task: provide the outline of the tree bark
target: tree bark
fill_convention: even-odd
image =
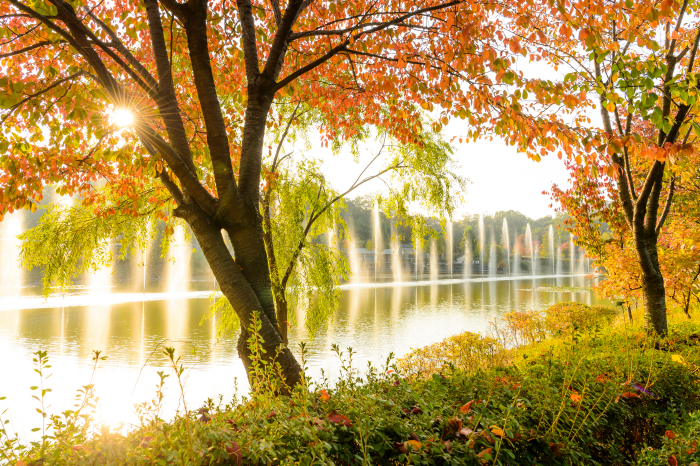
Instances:
[[[647,331],[649,333],[655,333],[660,336],[666,336],[668,330],[667,321],[667,312],[664,280],[659,266],[656,236],[650,238],[646,238],[646,241],[638,241],[638,244],[643,244],[644,251],[637,251],[640,257],[646,256],[648,258],[647,267],[641,267],[642,271],[642,289]],[[634,234],[644,234],[639,231]]]
[[[260,321],[259,335],[263,341],[264,359],[270,362],[274,361],[279,363],[286,388],[290,388],[303,381],[303,371],[291,352],[284,343],[276,324],[276,315],[271,320],[265,312],[257,294],[238,263],[233,260],[223,239],[221,227],[193,202],[176,208],[173,214],[183,219],[189,224],[221,288],[222,293],[226,296],[239,317],[241,322],[241,333],[237,346],[239,355],[250,379],[252,362],[250,350],[247,345],[248,331],[256,314]],[[251,250],[255,247],[249,243],[247,247]],[[264,247],[261,255],[264,261]],[[262,234],[259,240],[262,244]]]

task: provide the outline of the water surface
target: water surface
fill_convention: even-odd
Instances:
[[[46,385],[54,390],[47,397],[50,412],[57,413],[72,407],[76,389],[93,381],[100,399],[99,417],[107,424],[134,423],[133,404],[148,400],[154,396],[158,370],[173,374],[161,352],[164,346],[174,347],[186,369],[186,400],[189,409],[200,407],[206,399],[222,395],[224,401],[230,400],[237,384],[238,394],[246,394],[248,386],[243,367],[237,356],[234,341],[216,341],[215,319],[203,320],[211,304],[206,291],[193,294],[148,295],[124,294],[118,299],[109,294],[85,294],[76,299],[69,296],[65,301],[34,299],[28,309],[0,300],[0,353],[3,359],[3,375],[0,379],[0,396],[8,397],[0,405],[0,411],[9,407],[5,417],[23,438],[30,438],[30,430],[41,423],[29,386],[38,385],[37,375],[33,372],[32,353],[38,350],[48,351],[52,367]],[[367,361],[380,366],[391,352],[400,357],[412,349],[430,344],[462,331],[485,332],[491,320],[510,310],[542,309],[555,302],[573,300],[590,304],[600,303],[592,292],[541,291],[547,287],[589,287],[593,282],[583,276],[553,277],[442,282],[394,286],[387,284],[344,287],[342,304],[325,330],[312,340],[303,325],[290,329],[290,344],[297,355],[299,341],[308,341],[308,366],[312,377],[337,376],[340,364],[330,347],[335,343],[342,349],[353,347],[355,367],[365,368]],[[181,402],[173,375],[167,379],[165,416],[171,416]],[[108,359],[100,362],[93,376],[92,350],[100,350]]]

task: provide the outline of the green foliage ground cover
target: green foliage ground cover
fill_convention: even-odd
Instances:
[[[582,330],[574,329],[545,340],[505,350],[509,356],[467,371],[447,363],[419,374],[400,376],[388,361],[386,367],[358,369],[352,366],[352,355],[338,351],[343,367],[340,379],[331,385],[326,379],[295,388],[290,396],[275,396],[274,368],[261,364],[257,367],[257,392],[247,399],[223,403],[212,403],[167,422],[159,418],[160,389],[151,403],[140,406],[142,426],[122,436],[94,426],[87,415],[79,418],[69,413],[63,428],[48,429],[46,441],[23,447],[5,437],[3,459],[9,464],[239,464],[505,464],[509,465],[604,464],[692,464],[699,423],[700,393],[700,325],[690,321],[673,321],[669,338],[661,340],[645,336],[640,324],[613,324],[606,320],[605,329],[594,325]],[[175,384],[180,365],[171,353]]]

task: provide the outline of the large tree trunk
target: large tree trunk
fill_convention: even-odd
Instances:
[[[641,265],[642,275],[642,283],[643,301],[645,313],[646,326],[648,333],[655,333],[660,336],[665,336],[668,330],[667,321],[667,312],[664,280],[659,266],[657,246],[657,238],[654,236],[637,242],[637,252],[641,260],[646,263]],[[636,234],[643,234],[643,232],[636,232]]]
[[[179,206],[173,213],[185,220],[190,226],[220,286],[222,292],[230,302],[241,322],[241,333],[237,348],[249,378],[252,377],[251,368],[253,363],[247,341],[250,336],[248,330],[253,323],[255,314],[260,321],[259,337],[263,340],[264,358],[269,362],[274,361],[279,364],[286,388],[290,388],[303,381],[303,371],[291,352],[287,347],[278,329],[275,315],[270,319],[260,298],[269,293],[271,302],[271,291],[268,286],[268,293],[260,293],[259,282],[265,279],[257,276],[257,287],[253,285],[244,272],[246,267],[233,260],[224,240],[221,227],[194,203]],[[247,230],[248,235],[255,236],[251,231],[260,233],[257,238],[249,237],[246,243],[241,242],[241,236],[236,235],[240,246],[244,246],[245,255],[250,259],[256,255],[261,262],[266,260],[262,236],[262,227]],[[263,268],[267,269],[267,263],[250,266],[247,274],[254,276]],[[250,379],[252,387],[255,381]],[[269,274],[267,280],[269,284]]]

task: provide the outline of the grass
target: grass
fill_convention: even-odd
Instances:
[[[258,365],[256,392],[248,398],[209,404],[167,422],[159,417],[162,384],[152,402],[139,406],[141,426],[123,436],[96,427],[89,416],[91,392],[86,394],[81,413],[50,419],[45,440],[24,447],[7,435],[2,452],[7,463],[19,465],[61,464],[358,464],[551,465],[558,464],[691,464],[694,436],[698,432],[700,400],[700,324],[672,316],[669,336],[665,340],[646,336],[640,323],[621,323],[610,309],[593,309],[561,305],[541,314],[509,316],[495,323],[492,337],[469,334],[451,338],[429,350],[418,350],[394,364],[360,370],[352,364],[352,352],[335,351],[342,362],[342,377],[332,386],[325,379],[294,388],[290,396],[280,396],[273,365]],[[175,380],[182,368],[174,354],[169,353]]]

